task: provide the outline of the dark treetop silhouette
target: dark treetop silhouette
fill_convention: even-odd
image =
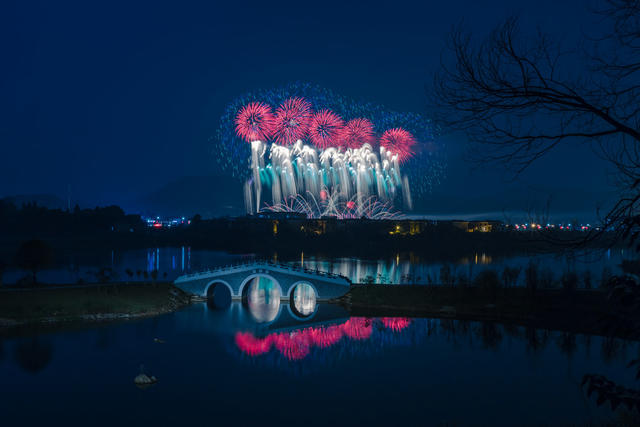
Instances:
[[[445,128],[463,131],[479,150],[480,158],[502,161],[517,174],[565,141],[577,139],[588,144],[585,148],[593,147],[619,172],[620,198],[603,218],[605,223],[618,229],[622,236],[638,240],[640,185],[640,110],[637,103],[640,90],[640,2],[633,0],[607,0],[595,13],[602,16],[602,32],[582,38],[581,48],[565,49],[548,35],[540,33],[532,39],[525,39],[519,32],[517,19],[511,18],[493,30],[489,37],[478,43],[467,33],[460,28],[453,30],[450,39],[450,49],[454,59],[453,67],[445,63],[435,79],[434,104],[438,106],[438,115]]]

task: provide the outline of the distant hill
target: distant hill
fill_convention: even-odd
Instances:
[[[204,218],[208,218],[229,215],[244,215],[244,205],[242,183],[230,177],[220,176],[192,176],[190,177],[183,177],[167,184],[156,191],[132,203],[131,208],[144,215],[177,216],[189,217],[199,213]]]
[[[67,202],[57,196],[49,194],[33,194],[31,195],[19,195],[9,196],[2,198],[3,201],[11,203],[20,208],[22,205],[30,203],[35,203],[36,205],[50,209],[60,209],[67,210]]]

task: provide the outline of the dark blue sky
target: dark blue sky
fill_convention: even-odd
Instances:
[[[3,64],[0,68],[0,137],[2,148],[0,171],[0,196],[34,193],[53,193],[65,198],[68,183],[74,199],[86,204],[128,203],[181,177],[217,174],[208,138],[215,133],[223,106],[242,92],[298,80],[313,82],[358,100],[371,100],[397,110],[426,112],[425,88],[438,64],[448,30],[462,20],[477,33],[484,33],[508,14],[519,14],[530,31],[538,24],[571,42],[591,19],[584,1],[543,0],[534,2],[498,1],[412,2],[392,1],[354,5],[326,2],[139,2],[35,1],[3,1],[0,22]],[[515,184],[503,184],[504,173],[494,166],[472,171],[463,158],[464,139],[450,136],[446,140],[449,163],[448,177],[439,191],[460,200],[471,194],[483,199],[489,193],[499,199],[531,189],[561,188],[593,195],[592,205],[607,188],[604,164],[591,153],[568,146],[528,172]],[[491,206],[471,203],[467,210],[488,210]],[[493,209],[509,208],[506,203]]]

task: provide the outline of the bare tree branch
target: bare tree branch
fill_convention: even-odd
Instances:
[[[576,50],[564,50],[547,35],[540,33],[531,41],[523,39],[518,30],[518,20],[512,17],[496,28],[485,40],[478,42],[459,27],[452,31],[448,48],[453,58],[452,64],[443,61],[441,69],[434,81],[433,102],[443,129],[462,131],[476,147],[482,147],[480,159],[503,162],[517,174],[567,140],[575,140],[597,148],[601,154],[619,173],[622,184],[620,199],[603,220],[603,229],[620,231],[622,237],[640,240],[640,190],[640,60],[640,0],[604,0],[605,6],[596,12],[603,17],[607,32],[590,40],[589,55],[582,55]]]

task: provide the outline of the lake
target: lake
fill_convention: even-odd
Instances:
[[[524,270],[532,261],[536,264],[557,282],[565,271],[575,271],[579,277],[579,286],[585,286],[588,279],[592,287],[597,287],[602,280],[612,274],[620,273],[620,264],[623,259],[633,258],[633,253],[619,249],[582,253],[568,253],[528,255],[516,254],[509,257],[499,257],[486,252],[471,253],[455,258],[444,260],[427,258],[411,253],[404,253],[372,259],[334,257],[324,254],[306,254],[302,252],[295,258],[283,258],[274,253],[267,260],[346,276],[354,283],[370,282],[375,283],[407,283],[424,284],[441,282],[443,266],[449,271],[450,276],[457,280],[461,277],[473,277],[483,270],[490,268],[500,272],[507,266],[521,269],[516,285],[524,285]],[[153,270],[158,270],[160,280],[173,280],[181,274],[259,259],[255,254],[233,254],[225,252],[208,250],[195,250],[188,247],[168,247],[131,250],[70,250],[57,252],[55,266],[40,273],[39,280],[49,283],[76,283],[80,280],[94,283],[97,279],[96,272],[105,268],[114,274],[114,280],[125,281],[145,280]],[[4,283],[13,283],[28,274],[23,271],[9,270],[4,273]]]
[[[138,423],[142,425],[203,424],[271,425],[280,422],[313,425],[415,424],[444,425],[522,425],[599,423],[618,419],[608,408],[599,407],[581,391],[580,382],[585,373],[599,373],[631,387],[635,371],[625,368],[627,361],[638,356],[638,343],[484,322],[414,318],[377,318],[351,317],[339,306],[320,304],[304,322],[293,318],[284,303],[275,309],[275,315],[264,318],[259,308],[235,302],[221,310],[200,302],[168,315],[120,323],[69,325],[55,329],[25,330],[0,338],[0,398],[5,425],[110,425]],[[139,389],[132,381],[142,370],[160,381],[146,389]]]

